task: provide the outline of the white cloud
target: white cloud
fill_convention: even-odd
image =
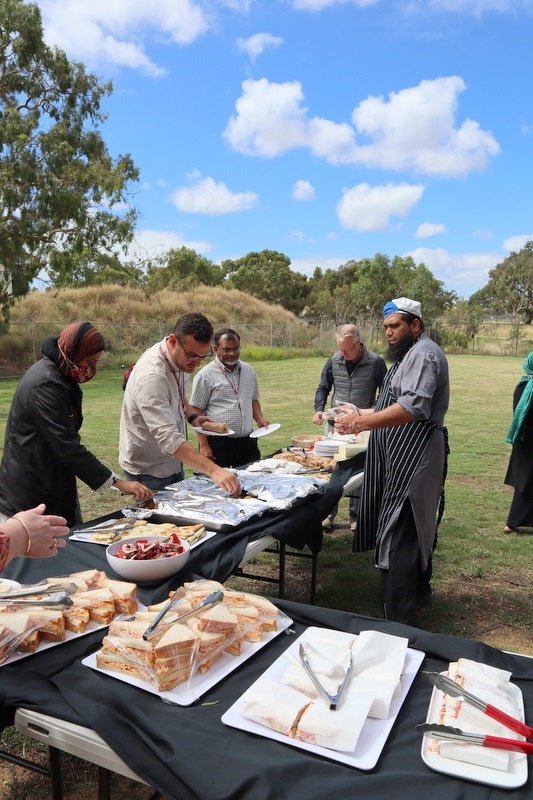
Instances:
[[[268,48],[277,48],[283,44],[283,39],[275,36],[269,33],[258,33],[246,39],[238,38],[237,43],[238,50],[241,52],[247,53],[252,62]]]
[[[432,223],[426,222],[419,225],[415,233],[415,237],[420,238],[427,238],[447,232],[446,225],[441,223]]]
[[[181,211],[217,215],[249,210],[255,206],[258,200],[258,195],[252,192],[233,193],[223,182],[217,182],[211,176],[199,180],[195,185],[188,187],[180,187],[172,193],[171,198],[174,205]]]
[[[317,12],[330,7],[337,5],[351,4],[363,8],[372,6],[377,4],[381,0],[293,0],[293,8],[296,10],[300,10],[313,12]]]
[[[472,233],[472,237],[484,240],[488,240],[492,238],[492,231],[488,229],[477,229]]]
[[[224,138],[233,149],[244,154],[271,157],[277,156],[295,147],[304,147],[307,142],[307,133],[306,108],[299,106],[304,99],[300,82],[270,83],[266,78],[255,81],[250,79],[242,83],[243,93],[236,101],[236,115],[231,117],[224,132]]]
[[[411,169],[416,172],[451,177],[463,176],[474,170],[482,170],[487,164],[490,157],[499,154],[499,145],[491,134],[480,129],[478,122],[467,119],[458,127],[454,127],[458,96],[466,87],[461,77],[454,76],[423,81],[418,86],[389,93],[387,101],[381,97],[370,97],[360,103],[353,113],[352,119],[359,134],[368,137],[372,143],[359,148],[359,159],[369,166],[399,170]]]
[[[398,184],[389,183],[381,186],[373,186],[363,183],[352,188],[343,190],[343,195],[336,208],[338,218],[340,223],[343,227],[361,231],[374,231],[387,229],[391,224],[391,216],[405,216],[419,201],[424,191],[424,187],[420,185]]]
[[[458,177],[486,167],[490,159],[499,153],[499,145],[490,132],[483,131],[475,120],[467,119],[457,127],[455,121],[459,94],[466,89],[462,78],[454,76],[423,81],[417,86],[388,94],[387,98],[370,96],[361,102],[352,113],[352,125],[310,116],[305,106],[302,85],[298,82],[272,83],[265,79],[243,81],[243,92],[236,102],[236,114],[231,117],[224,132],[224,138],[232,149],[247,155],[272,158],[295,148],[308,148],[314,155],[334,164],[353,165],[449,177]]]
[[[146,55],[143,42],[151,36],[158,39],[181,45],[189,45],[208,30],[210,22],[208,16],[194,0],[158,0],[154,4],[144,0],[65,0],[37,0],[42,12],[46,41],[63,49],[69,55],[90,65],[114,65],[138,70],[153,77],[158,77],[166,72]]]
[[[205,254],[214,249],[214,245],[206,241],[199,240],[195,241],[184,238],[181,234],[171,231],[161,231],[146,229],[140,229],[135,232],[134,240],[129,249],[128,260],[133,260],[137,262],[142,262],[161,255],[174,248],[179,248],[183,246],[193,249],[200,254]]]
[[[335,231],[331,231],[325,236],[326,240],[330,241],[334,241],[338,238],[337,236],[337,232]]]
[[[316,198],[315,189],[309,181],[299,180],[294,183],[293,187],[292,194],[293,199],[300,201],[311,201]]]
[[[504,250],[508,252],[518,252],[525,246],[528,241],[533,241],[533,233],[528,235],[516,235],[508,238],[504,240],[503,245]]]
[[[488,281],[488,272],[502,261],[502,254],[494,252],[463,253],[453,254],[442,248],[434,249],[418,248],[403,255],[413,257],[415,263],[424,263],[433,273],[437,279],[442,280],[446,286],[454,286],[459,293],[462,289],[468,295],[482,288]]]

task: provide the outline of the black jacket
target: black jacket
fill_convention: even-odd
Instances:
[[[28,369],[18,386],[13,399],[7,422],[3,455],[0,467],[0,511],[8,515],[45,503],[47,513],[65,516],[70,527],[77,521],[77,499],[76,476],[94,490],[100,487],[111,475],[111,471],[83,446],[78,432],[82,423],[82,393],[77,383],[70,378],[63,376],[52,358],[45,356]]]

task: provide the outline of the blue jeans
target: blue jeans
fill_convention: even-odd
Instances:
[[[125,478],[130,481],[137,481],[154,491],[160,491],[165,489],[165,487],[173,483],[183,480],[184,476],[183,469],[167,477],[161,478],[148,474],[141,474],[135,475],[123,470]]]

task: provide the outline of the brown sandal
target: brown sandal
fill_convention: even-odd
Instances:
[[[504,533],[506,534],[510,534],[515,532],[514,529],[506,525],[504,528]]]

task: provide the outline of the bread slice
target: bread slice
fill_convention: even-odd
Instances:
[[[33,629],[37,629],[43,638],[52,641],[64,641],[66,632],[65,621],[62,610],[48,608],[28,607],[28,615],[30,619],[30,625]]]
[[[79,634],[84,632],[90,620],[90,615],[88,609],[81,606],[72,606],[63,610],[63,613],[66,629]]]
[[[226,606],[219,604],[204,611],[198,621],[198,627],[199,631],[216,632],[235,632],[238,624],[237,619]]]
[[[21,645],[25,638],[31,631],[31,622],[28,614],[16,612],[2,611],[0,614],[0,664],[7,660],[11,654]]]
[[[104,585],[106,577],[105,572],[95,569],[90,569],[88,570],[80,571],[69,575],[69,579],[76,581],[80,580],[86,582],[88,589],[98,588]]]
[[[102,587],[84,592],[79,592],[71,596],[74,606],[81,606],[87,608],[90,615],[90,619],[98,624],[108,625],[115,615],[115,604],[113,595],[110,589],[106,587]]]
[[[131,614],[136,612],[138,607],[137,594],[137,586],[135,583],[111,579],[105,576],[103,583],[103,587],[110,589],[113,595],[116,614]]]

